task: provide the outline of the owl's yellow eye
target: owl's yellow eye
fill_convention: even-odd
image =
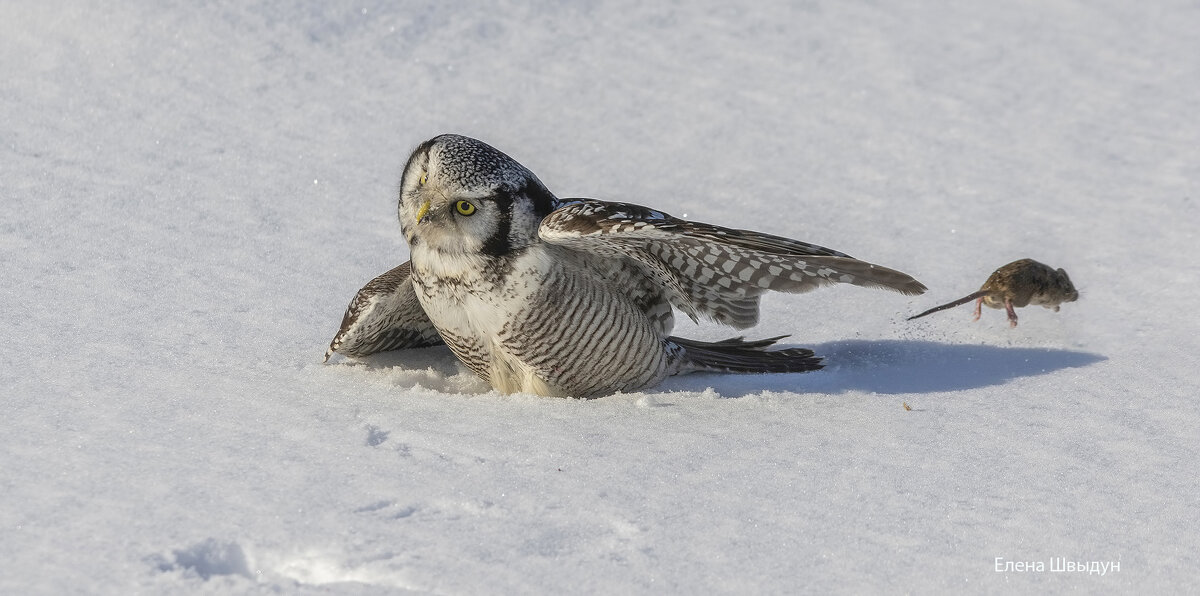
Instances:
[[[419,185],[425,185],[427,181],[427,175],[426,173],[422,173],[419,179]]]
[[[466,200],[459,200],[455,205],[456,211],[460,214],[466,216],[472,216],[476,211],[476,206]]]

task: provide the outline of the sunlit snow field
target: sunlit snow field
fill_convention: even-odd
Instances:
[[[665,4],[640,2],[264,2],[2,2],[0,18],[0,593],[442,593],[1135,592],[1181,591],[1200,582],[1200,319],[1195,306],[1200,287],[1200,6],[1193,2],[794,2]],[[802,375],[676,376],[651,391],[586,401],[496,394],[441,348],[320,362],[355,289],[408,257],[394,209],[403,160],[419,142],[444,131],[479,137],[530,167],[556,194],[640,203],[694,220],[800,238],[913,274],[931,289],[920,298],[841,285],[806,295],[767,295],[753,338],[780,335],[825,357],[827,369]],[[993,309],[973,324],[969,305],[910,322],[905,317],[974,291],[995,267],[1025,256],[1068,269],[1082,296],[1058,312],[1026,307],[1015,330]],[[675,334],[713,341],[737,332],[680,318]],[[1058,571],[1056,562],[1119,564],[1104,574]]]

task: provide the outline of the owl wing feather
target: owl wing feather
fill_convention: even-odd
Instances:
[[[411,279],[411,267],[408,261],[369,281],[358,291],[348,306],[339,330],[331,342],[325,356],[326,362],[334,352],[353,357],[362,357],[379,352],[408,348],[426,347],[443,343],[438,332],[418,302]]]
[[[568,200],[542,220],[538,234],[543,241],[599,256],[632,260],[661,285],[674,305],[693,319],[704,317],[741,329],[757,324],[760,296],[768,290],[799,293],[838,283],[894,290],[911,296],[925,292],[925,286],[908,275],[892,269],[868,263],[832,249],[772,235],[678,219],[660,211],[636,205],[585,199]]]

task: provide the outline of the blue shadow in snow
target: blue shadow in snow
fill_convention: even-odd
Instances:
[[[1002,384],[1018,378],[1035,376],[1070,368],[1085,367],[1108,359],[1103,355],[1063,349],[954,344],[909,340],[850,340],[808,346],[824,359],[825,369],[809,373],[794,374],[738,375],[698,374],[670,378],[656,389],[671,391],[702,391],[710,387],[722,396],[739,397],[765,391],[831,393],[855,391],[895,394],[961,391]]]
[[[956,344],[909,340],[849,340],[807,346],[823,359],[824,369],[810,373],[788,374],[696,374],[672,377],[647,392],[679,391],[700,392],[710,388],[725,397],[740,397],[764,392],[836,393],[858,391],[886,394],[903,394],[959,391],[1004,384],[1014,379],[1045,374],[1064,369],[1085,367],[1108,359],[1103,355],[1063,349]],[[444,377],[462,373],[455,358],[445,346],[387,352],[370,356],[357,362],[337,357],[340,361],[374,369],[398,367],[417,370],[432,369]]]
[[[407,370],[415,370],[432,369],[441,374],[448,376],[458,372],[456,367],[457,359],[446,345],[437,345],[429,347],[395,350],[382,352],[359,358],[350,358],[338,354],[331,358],[330,364],[343,364],[351,366],[363,366],[370,369],[384,369],[399,368]]]

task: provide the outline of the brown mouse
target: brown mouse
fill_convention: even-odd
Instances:
[[[1061,303],[1078,300],[1078,293],[1064,269],[1055,269],[1031,259],[1021,259],[1005,265],[995,270],[978,291],[955,301],[936,307],[909,318],[911,320],[976,300],[974,320],[979,321],[983,304],[996,309],[1005,308],[1011,328],[1017,326],[1018,317],[1013,309],[1030,305],[1041,305],[1057,312]]]

